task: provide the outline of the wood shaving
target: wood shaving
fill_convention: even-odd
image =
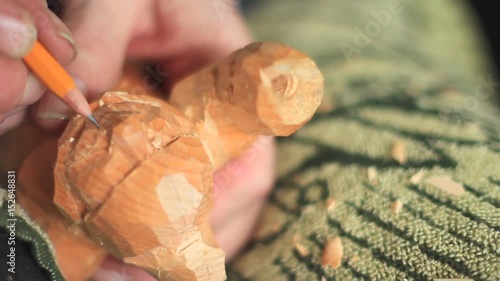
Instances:
[[[332,212],[335,208],[336,207],[336,203],[335,199],[330,197],[326,201],[326,207],[328,212]]]
[[[403,205],[401,201],[399,200],[395,200],[392,204],[391,208],[393,213],[397,214],[401,212]]]
[[[294,235],[292,241],[293,239],[293,243],[294,247],[302,257],[304,257],[308,255],[309,253],[308,249],[302,245],[299,241],[300,240],[300,236],[298,235]]]
[[[160,149],[163,148],[163,140],[160,136],[156,136],[152,139],[151,143],[156,149]]]
[[[391,157],[395,160],[401,164],[407,163],[406,162],[406,154],[405,147],[404,143],[399,140],[393,143],[391,151]]]
[[[99,107],[105,106],[103,105],[105,104],[104,101],[101,99],[99,99],[98,103]]]
[[[321,261],[322,266],[325,267],[330,266],[334,269],[338,268],[340,266],[343,253],[343,248],[342,243],[340,237],[336,237],[327,241],[323,250]]]
[[[280,232],[279,231],[282,225],[278,223],[274,223],[271,227],[271,232],[274,233]]]
[[[426,183],[430,184],[450,194],[458,196],[464,194],[465,190],[462,184],[454,181],[451,177],[443,175],[444,176],[434,176],[429,178],[425,180],[425,184]]]
[[[411,175],[410,182],[413,184],[418,184],[422,179],[425,174],[425,170],[421,170],[415,174],[412,177]]]
[[[361,258],[357,255],[355,255],[350,259],[349,263],[354,263],[359,261],[360,259]]]
[[[378,175],[377,171],[375,167],[371,166],[372,167],[369,167],[367,171],[368,175],[368,178],[371,183],[375,182],[376,179]]]

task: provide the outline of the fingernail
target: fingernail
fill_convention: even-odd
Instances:
[[[21,106],[28,105],[35,103],[43,94],[46,90],[46,88],[34,74],[30,73],[29,73],[23,94],[17,105],[17,106]]]
[[[57,35],[66,41],[70,44],[73,50],[73,56],[72,61],[75,59],[78,53],[78,49],[76,45],[75,41],[71,34],[71,33],[67,27],[62,23],[60,18],[54,13],[52,11],[48,11],[49,14],[53,22],[57,29]]]
[[[73,50],[73,54],[72,61],[75,60],[78,54],[78,49],[75,42],[73,38],[70,34],[71,33],[64,31],[62,31],[58,33],[59,36],[67,41],[71,46]]]
[[[8,40],[0,40],[0,52],[2,52],[13,58],[21,58],[29,52],[37,38],[37,30],[32,20],[27,15],[23,16],[19,19],[12,17],[0,15],[0,33],[5,34]]]
[[[38,115],[40,118],[48,120],[54,120],[61,121],[69,119],[71,117],[70,114],[66,114],[57,112],[40,112]]]
[[[74,39],[71,34],[71,33],[67,27],[62,23],[60,19],[57,15],[52,12],[48,12],[51,16],[53,21],[58,28],[58,30],[57,35],[63,39],[68,42],[73,50],[73,54],[72,61],[75,60],[78,54],[78,49]]]
[[[37,110],[37,115],[39,118],[51,120],[62,120],[69,119],[72,115],[69,107],[65,103],[55,96],[51,94],[50,96],[45,97],[41,100]]]

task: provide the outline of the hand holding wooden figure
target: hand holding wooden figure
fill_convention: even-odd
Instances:
[[[237,51],[214,66],[205,69],[181,81],[174,88],[169,103],[147,96],[130,95],[120,92],[108,92],[92,105],[96,119],[105,120],[101,129],[94,128],[82,117],[73,118],[59,141],[58,159],[55,169],[55,204],[71,223],[79,227],[114,256],[127,262],[144,268],[161,280],[225,280],[224,253],[219,247],[210,226],[209,213],[213,205],[213,171],[219,168],[230,159],[239,156],[261,135],[288,136],[310,119],[321,101],[323,93],[323,78],[316,66],[307,56],[284,45],[273,43],[255,43]]]

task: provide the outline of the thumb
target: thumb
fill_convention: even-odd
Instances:
[[[111,89],[120,77],[128,44],[143,13],[151,1],[146,0],[138,1],[104,0],[74,0],[68,2],[68,6],[64,8],[62,19],[72,33],[74,39],[79,47],[78,57],[67,67],[68,72],[74,77],[77,85],[90,101],[101,93]],[[61,101],[52,95],[45,95],[33,109],[35,121],[47,129],[58,127],[63,123],[61,121],[71,114],[71,110]]]

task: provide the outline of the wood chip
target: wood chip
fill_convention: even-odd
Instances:
[[[404,143],[398,140],[394,142],[391,150],[391,154],[392,158],[401,164],[407,163],[406,162],[406,156],[405,147]]]
[[[403,205],[401,201],[399,200],[395,200],[392,204],[391,208],[393,212],[393,213],[397,214],[401,212]]]
[[[425,174],[425,170],[421,169],[421,170],[412,176],[411,175],[410,182],[413,184],[418,184],[422,179]]]
[[[328,212],[332,212],[335,208],[336,206],[336,202],[334,198],[331,197],[326,200],[326,207]]]
[[[282,225],[279,223],[274,223],[271,227],[271,231],[272,233],[276,233],[279,232],[280,228],[281,230]]]
[[[336,237],[327,241],[323,250],[321,262],[323,267],[331,266],[334,270],[340,266],[343,253],[343,248],[342,243],[340,237]]]
[[[99,107],[102,107],[104,105],[104,101],[101,99],[99,99],[98,103]]]
[[[293,243],[294,247],[302,257],[304,257],[308,255],[309,253],[308,249],[299,242],[300,240],[300,235],[297,235],[297,234],[293,236]]]
[[[158,149],[158,150],[163,148],[163,140],[160,136],[156,136],[151,140],[151,144],[157,149]]]
[[[425,184],[426,183],[430,184],[444,191],[456,196],[461,195],[465,192],[465,190],[462,184],[460,183],[455,182],[451,177],[443,175],[444,176],[434,176],[429,178],[425,180]]]
[[[370,182],[374,182],[376,179],[378,175],[377,171],[375,167],[371,166],[370,168],[369,166],[367,173],[368,171],[368,178]]]
[[[354,255],[349,261],[349,263],[354,263],[359,261],[360,259],[361,258],[357,255]]]

